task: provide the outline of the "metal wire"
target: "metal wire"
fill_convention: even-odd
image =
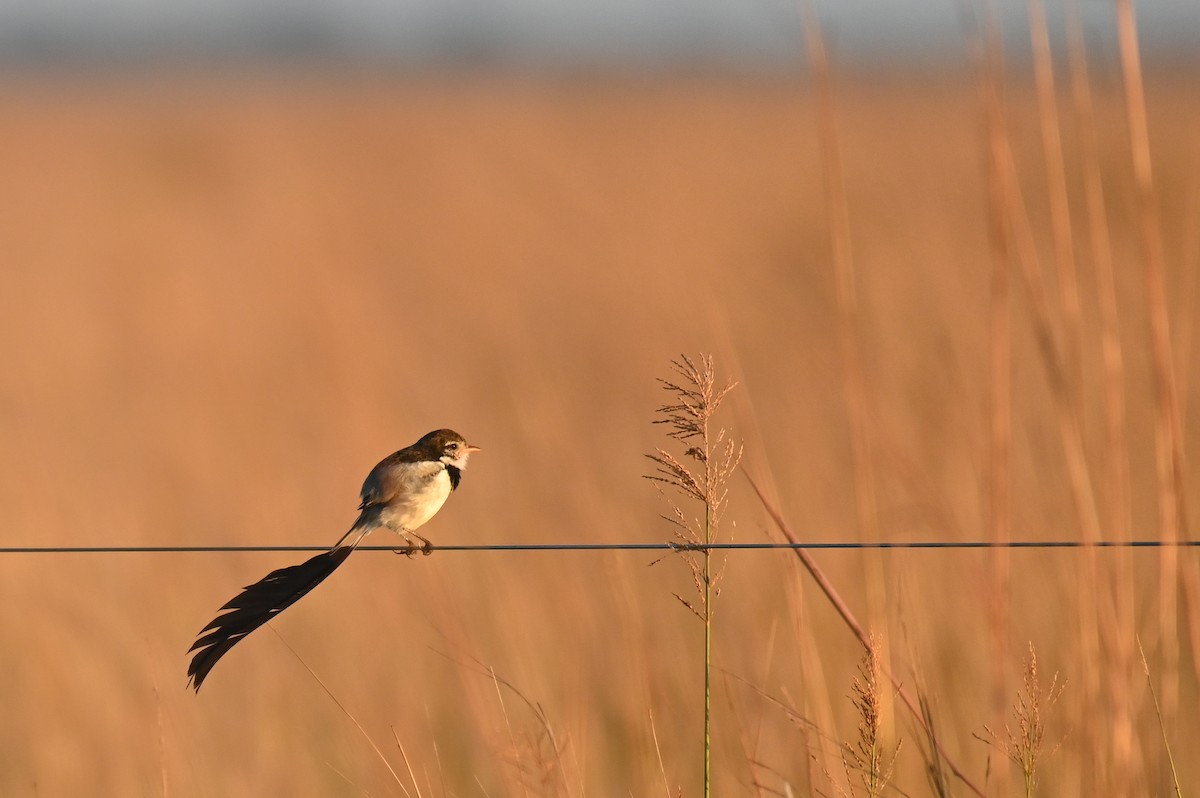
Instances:
[[[435,545],[429,551],[501,551],[505,552],[558,551],[685,551],[722,550],[852,550],[913,549],[1013,549],[1200,548],[1200,540],[1167,541],[1155,540],[1102,541],[1093,542],[1077,541],[884,541],[864,542],[740,543],[684,544],[669,542],[639,543],[571,543]],[[329,551],[329,546],[300,546],[290,545],[268,546],[245,545],[241,546],[64,546],[0,547],[0,554],[105,554],[128,553],[247,553],[270,552],[312,552]],[[421,548],[370,545],[357,547],[363,551],[378,551],[421,552]]]

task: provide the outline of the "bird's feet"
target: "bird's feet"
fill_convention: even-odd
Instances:
[[[432,543],[427,539],[415,533],[410,532],[402,534],[406,546],[392,550],[396,554],[401,554],[407,557],[412,557],[416,552],[420,551],[423,555],[428,556],[432,553],[433,547]],[[421,545],[416,545],[411,538],[415,538],[421,542]]]

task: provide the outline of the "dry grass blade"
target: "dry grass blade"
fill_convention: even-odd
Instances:
[[[1158,208],[1155,197],[1144,88],[1136,21],[1132,0],[1117,0],[1117,31],[1125,93],[1131,152],[1138,197],[1140,232],[1149,317],[1157,404],[1155,418],[1156,468],[1158,483],[1160,526],[1163,539],[1169,541],[1179,540],[1186,528],[1183,474],[1183,450],[1177,389],[1175,380]],[[1179,696],[1177,623],[1179,568],[1178,553],[1173,547],[1164,547],[1160,552],[1159,639],[1164,654],[1163,699],[1168,717],[1173,717]]]
[[[383,763],[401,789],[408,796],[407,790],[388,760],[364,728],[354,716],[303,659],[299,654],[269,623],[268,627],[300,663],[341,711],[349,718],[369,744],[378,757]]]
[[[518,781],[524,795],[529,795],[530,779],[541,790],[561,788],[561,794],[569,796],[572,792],[562,757],[568,742],[559,739],[547,713],[540,703],[534,701],[507,679],[500,677],[494,668],[469,655],[467,663],[435,649],[433,650],[452,663],[489,680],[493,685],[508,735],[507,757],[519,775]],[[519,698],[532,714],[539,727],[537,734],[525,736],[519,741],[508,712],[501,688],[506,689]],[[522,755],[522,751],[528,754],[529,762]]]
[[[931,788],[938,798],[951,798],[950,777],[946,772],[947,766],[954,767],[945,760],[937,735],[931,702],[927,692],[919,689],[918,697],[920,710],[919,721],[925,733],[925,739],[929,744],[924,753],[926,764],[926,774]]]
[[[1146,657],[1139,638],[1137,644],[1148,686],[1151,695],[1163,740],[1164,747],[1172,775],[1174,790],[1177,798],[1182,798],[1182,791],[1174,759],[1167,734],[1166,726],[1157,695],[1155,691]]]
[[[521,759],[520,748],[517,744],[512,725],[500,687],[500,681],[492,669],[491,674],[497,697],[508,734],[510,755],[518,772],[523,775],[526,771]],[[523,794],[528,798],[528,789],[523,778],[519,780]]]
[[[805,716],[786,701],[771,694],[759,686],[735,674],[725,672],[727,676],[747,687],[769,703],[782,711],[787,719],[795,726],[823,737],[833,743],[833,738],[826,735],[822,732],[819,725]]]
[[[663,782],[664,788],[667,798],[671,798],[671,794],[669,782],[666,774],[665,767],[658,739],[656,727],[653,716],[653,711],[649,709],[648,713],[653,741],[654,743],[656,756]]]
[[[1006,543],[1011,537],[1012,513],[1012,385],[1013,309],[1012,290],[1013,176],[1007,167],[1008,143],[1004,121],[1005,105],[1003,86],[1003,48],[993,5],[989,5],[982,38],[980,71],[986,139],[989,237],[991,257],[989,336],[990,340],[989,385],[988,521],[990,538],[997,543]],[[991,571],[987,588],[992,659],[997,665],[992,672],[992,702],[996,712],[1001,712],[1005,697],[1004,673],[998,666],[1008,648],[1010,557],[1002,550],[990,559]],[[1006,787],[1002,779],[995,789],[1003,795]]]
[[[401,755],[408,774],[416,792],[416,798],[422,798],[418,780],[416,778],[411,765],[395,727],[390,726],[394,740]]]
[[[815,96],[821,160],[822,189],[831,253],[831,264],[836,287],[838,336],[842,371],[842,384],[850,437],[854,483],[853,488],[858,535],[865,540],[878,540],[880,525],[876,474],[875,433],[871,423],[868,388],[859,333],[858,284],[850,219],[850,205],[843,159],[831,65],[815,0],[803,0],[801,4],[802,22]],[[882,553],[871,551],[863,555],[863,581],[867,588],[868,621],[884,623],[887,603],[886,584]],[[886,704],[891,704],[891,695],[883,697]]]
[[[1077,510],[1085,539],[1091,541],[1100,536],[1099,509],[1095,504],[1082,438],[1083,384],[1082,340],[1083,328],[1079,283],[1054,73],[1053,57],[1043,0],[1027,0],[1034,67],[1034,71],[1056,268],[1063,316],[1061,326],[1061,394],[1058,398],[1061,434],[1073,477],[1072,482]],[[1085,583],[1078,592],[1079,642],[1085,661],[1099,664],[1101,656],[1099,616],[1104,615],[1104,625],[1111,629],[1116,622],[1109,605],[1098,600],[1096,552],[1089,548],[1081,555],[1085,563],[1080,574]],[[1093,718],[1099,710],[1101,667],[1083,668],[1080,718]],[[1098,731],[1095,724],[1084,722],[1080,733],[1091,735]]]
[[[792,550],[813,578],[843,620],[865,649],[870,648],[870,638],[835,588],[807,551],[800,547]],[[940,758],[961,782],[979,798],[986,798],[984,791],[976,786],[960,767],[951,760],[933,734],[924,714],[908,695],[897,678],[885,668],[884,673],[905,705],[924,730]],[[747,479],[764,507],[779,530],[789,542],[799,545],[800,541],[780,512],[769,500],[753,478],[746,474]]]
[[[1124,542],[1130,538],[1130,474],[1126,427],[1126,378],[1120,331],[1120,316],[1097,135],[1097,123],[1090,83],[1080,0],[1070,0],[1067,5],[1068,21],[1067,30],[1072,86],[1083,166],[1082,175],[1100,321],[1105,431],[1105,470],[1106,526],[1109,538]],[[1114,794],[1128,794],[1140,777],[1135,760],[1132,700],[1127,679],[1123,675],[1132,671],[1133,657],[1131,631],[1134,627],[1133,579],[1130,555],[1125,549],[1113,552],[1107,574],[1108,590],[1098,590],[1103,623],[1099,626],[1105,647],[1112,721],[1109,787]]]
[[[1079,408],[1081,397],[1078,389],[1082,373],[1081,341],[1082,337],[1082,313],[1075,250],[1057,102],[1052,52],[1043,0],[1027,0],[1039,118],[1047,180],[1047,190],[1065,331],[1063,353],[1063,368],[1072,407]]]
[[[527,795],[531,784],[542,794],[558,794],[558,786],[562,789],[561,795],[570,795],[570,787],[561,757],[563,748],[558,741],[553,728],[542,706],[530,699],[510,682],[498,676],[493,668],[488,667],[488,673],[494,684],[509,736],[510,752],[509,757],[519,776],[519,780],[523,793]],[[523,734],[519,746],[500,687],[506,688],[519,698],[532,712],[539,728],[537,734]],[[527,757],[522,757],[522,751],[526,752]]]

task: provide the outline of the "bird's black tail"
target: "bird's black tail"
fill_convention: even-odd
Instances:
[[[315,556],[301,564],[275,570],[256,583],[245,587],[241,593],[223,606],[224,612],[202,629],[199,637],[188,651],[196,653],[187,669],[191,685],[197,692],[211,670],[224,654],[243,638],[304,596],[334,572],[359,544],[368,530],[357,525],[333,548]]]

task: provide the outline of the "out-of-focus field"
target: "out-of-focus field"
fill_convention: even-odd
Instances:
[[[434,427],[451,426],[482,447],[458,492],[425,531],[436,543],[653,542],[670,537],[642,455],[665,441],[651,421],[672,356],[712,350],[719,370],[740,380],[722,420],[747,442],[745,461],[805,540],[842,541],[861,537],[814,102],[803,78],[623,80],[229,74],[226,78],[9,78],[0,88],[0,516],[3,546],[332,544],[351,522],[362,477],[377,460]],[[0,793],[7,795],[405,795],[353,723],[284,644],[290,645],[370,735],[414,796],[397,738],[424,796],[699,794],[703,627],[671,595],[693,589],[683,563],[647,552],[443,553],[414,560],[368,551],[221,661],[198,697],[185,688],[186,652],[197,632],[240,587],[307,554],[0,554]],[[1177,635],[1162,635],[1160,552],[1012,551],[1006,599],[993,600],[994,552],[917,551],[815,553],[856,613],[885,638],[890,662],[908,689],[924,686],[946,749],[978,785],[1017,795],[1019,775],[976,735],[1005,726],[995,694],[1015,702],[1028,643],[1035,645],[1044,688],[1055,671],[1067,686],[1047,716],[1042,795],[1103,795],[1124,778],[1134,795],[1171,792],[1164,730],[1186,791],[1200,789],[1195,597],[1179,591]],[[881,539],[968,541],[989,538],[989,249],[984,115],[976,83],[919,75],[839,79],[835,87],[857,277],[857,315]],[[729,556],[715,621],[714,795],[832,794],[845,776],[819,753],[856,736],[850,689],[860,649],[789,553],[744,551]],[[1200,261],[1200,104],[1193,74],[1148,74],[1149,118],[1186,458],[1200,458],[1197,309]],[[1120,312],[1134,537],[1158,538],[1153,379],[1136,201],[1118,74],[1107,68],[1093,80]],[[1034,338],[1030,297],[1013,267],[1012,536],[1059,541],[1080,538],[1055,407]],[[1099,512],[1109,537],[1098,290],[1084,222],[1077,130],[1066,94],[1061,98],[1083,307],[1079,421]],[[1027,75],[1013,73],[1007,121],[1056,329],[1062,329],[1037,114]],[[901,709],[886,711],[901,747],[894,783],[908,795],[927,795],[919,733]],[[739,474],[727,518],[740,541],[777,540],[765,513]],[[489,668],[545,711],[559,755],[524,700],[485,675]],[[1160,727],[1134,643],[1140,635],[1164,712]],[[1128,624],[1104,613],[1120,595],[1133,601]],[[1194,469],[1183,480],[1193,519],[1200,507]],[[1197,574],[1197,552],[1179,552],[1183,576]],[[815,722],[806,729],[763,692]]]

